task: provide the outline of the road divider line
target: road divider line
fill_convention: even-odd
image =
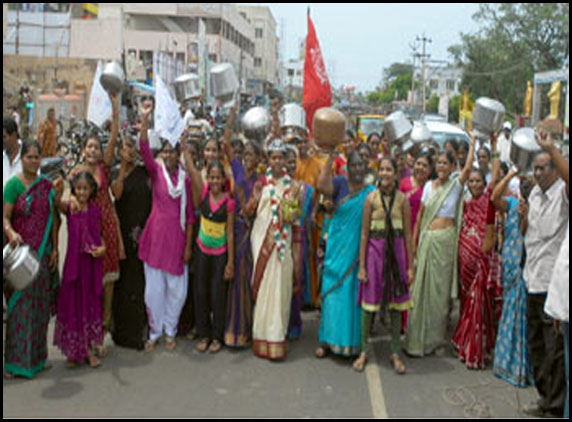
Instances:
[[[369,361],[365,370],[372,411],[374,418],[388,418],[387,410],[384,397],[382,384],[380,370],[377,358],[375,354],[375,348],[371,345],[372,352],[368,355]]]

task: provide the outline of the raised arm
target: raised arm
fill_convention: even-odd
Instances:
[[[237,110],[238,105],[236,105],[231,109],[226,128],[225,129],[223,139],[223,147],[225,155],[228,161],[228,164],[232,162],[234,158],[234,154],[233,149],[231,145],[231,139],[233,131]]]
[[[335,151],[332,151],[329,155],[328,159],[320,175],[318,180],[317,187],[318,191],[322,194],[330,197],[334,195],[334,191],[335,189],[333,181],[334,174],[333,169],[333,164],[335,156]]]
[[[569,163],[554,144],[551,134],[541,129],[537,135],[537,142],[550,156],[559,176],[563,179],[566,185],[567,190],[567,194],[569,197]]]
[[[158,166],[151,152],[151,149],[149,143],[148,133],[149,117],[153,109],[153,106],[151,102],[147,101],[142,105],[141,110],[141,117],[140,140],[140,148],[141,156],[149,173],[151,177],[154,177],[157,171]]]
[[[192,182],[192,189],[193,203],[195,208],[199,208],[201,201],[201,196],[204,189],[204,185],[202,177],[200,171],[196,167],[189,147],[188,146],[187,133],[184,133],[181,139],[181,147],[184,157],[186,170],[190,177]]]
[[[119,94],[110,97],[112,104],[112,122],[111,133],[109,141],[105,151],[103,160],[105,165],[108,167],[112,167],[115,156],[115,152],[117,144],[119,131]]]
[[[471,132],[469,132],[470,140],[470,146],[469,151],[464,169],[463,169],[459,178],[459,182],[464,185],[469,179],[473,164],[475,155],[476,143],[476,139],[475,135]]]
[[[518,170],[513,168],[509,172],[500,182],[494,189],[491,196],[491,201],[496,209],[504,212],[508,211],[508,202],[503,198],[504,193],[509,185],[510,181],[518,174]]]
[[[493,190],[500,178],[501,163],[500,158],[500,154],[498,151],[498,136],[494,133],[491,138],[491,145],[492,161],[492,177],[490,185],[493,188]]]

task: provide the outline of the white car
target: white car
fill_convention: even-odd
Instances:
[[[441,149],[443,149],[445,144],[448,140],[455,140],[458,142],[464,142],[468,144],[470,143],[470,139],[468,135],[464,130],[457,126],[448,123],[432,121],[424,122],[432,135],[432,140],[438,143]]]

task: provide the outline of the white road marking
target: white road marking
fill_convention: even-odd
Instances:
[[[387,412],[381,379],[379,367],[374,348],[371,346],[371,350],[368,354],[368,363],[365,370],[373,416],[375,418],[381,418],[385,419],[389,417]]]

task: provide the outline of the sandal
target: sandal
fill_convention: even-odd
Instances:
[[[146,353],[150,353],[154,351],[157,343],[157,340],[148,340],[145,344],[144,348],[144,352]]]
[[[214,340],[211,344],[209,348],[209,353],[212,354],[217,354],[222,348],[222,344],[220,341],[216,340]]]
[[[96,356],[100,358],[104,358],[107,356],[108,352],[106,348],[102,345],[98,345],[95,349],[96,352]]]
[[[175,349],[177,345],[175,339],[171,337],[167,337],[166,339],[165,348],[168,352],[173,352]]]
[[[407,371],[405,365],[401,359],[398,355],[395,355],[391,356],[391,362],[396,373],[400,375],[404,375]]]
[[[98,357],[97,358],[96,353],[93,353],[93,352],[89,354],[86,360],[86,362],[90,368],[94,369],[99,368],[102,364]]]
[[[327,356],[328,352],[324,347],[321,346],[317,348],[315,352],[315,356],[316,358],[321,359],[325,358]]]
[[[358,372],[363,372],[366,366],[367,362],[367,357],[366,353],[361,353],[358,359],[355,360],[353,364],[353,369]]]
[[[200,340],[196,347],[196,350],[201,353],[205,353],[206,352],[208,348],[210,343],[210,339],[206,338],[204,338]]]

